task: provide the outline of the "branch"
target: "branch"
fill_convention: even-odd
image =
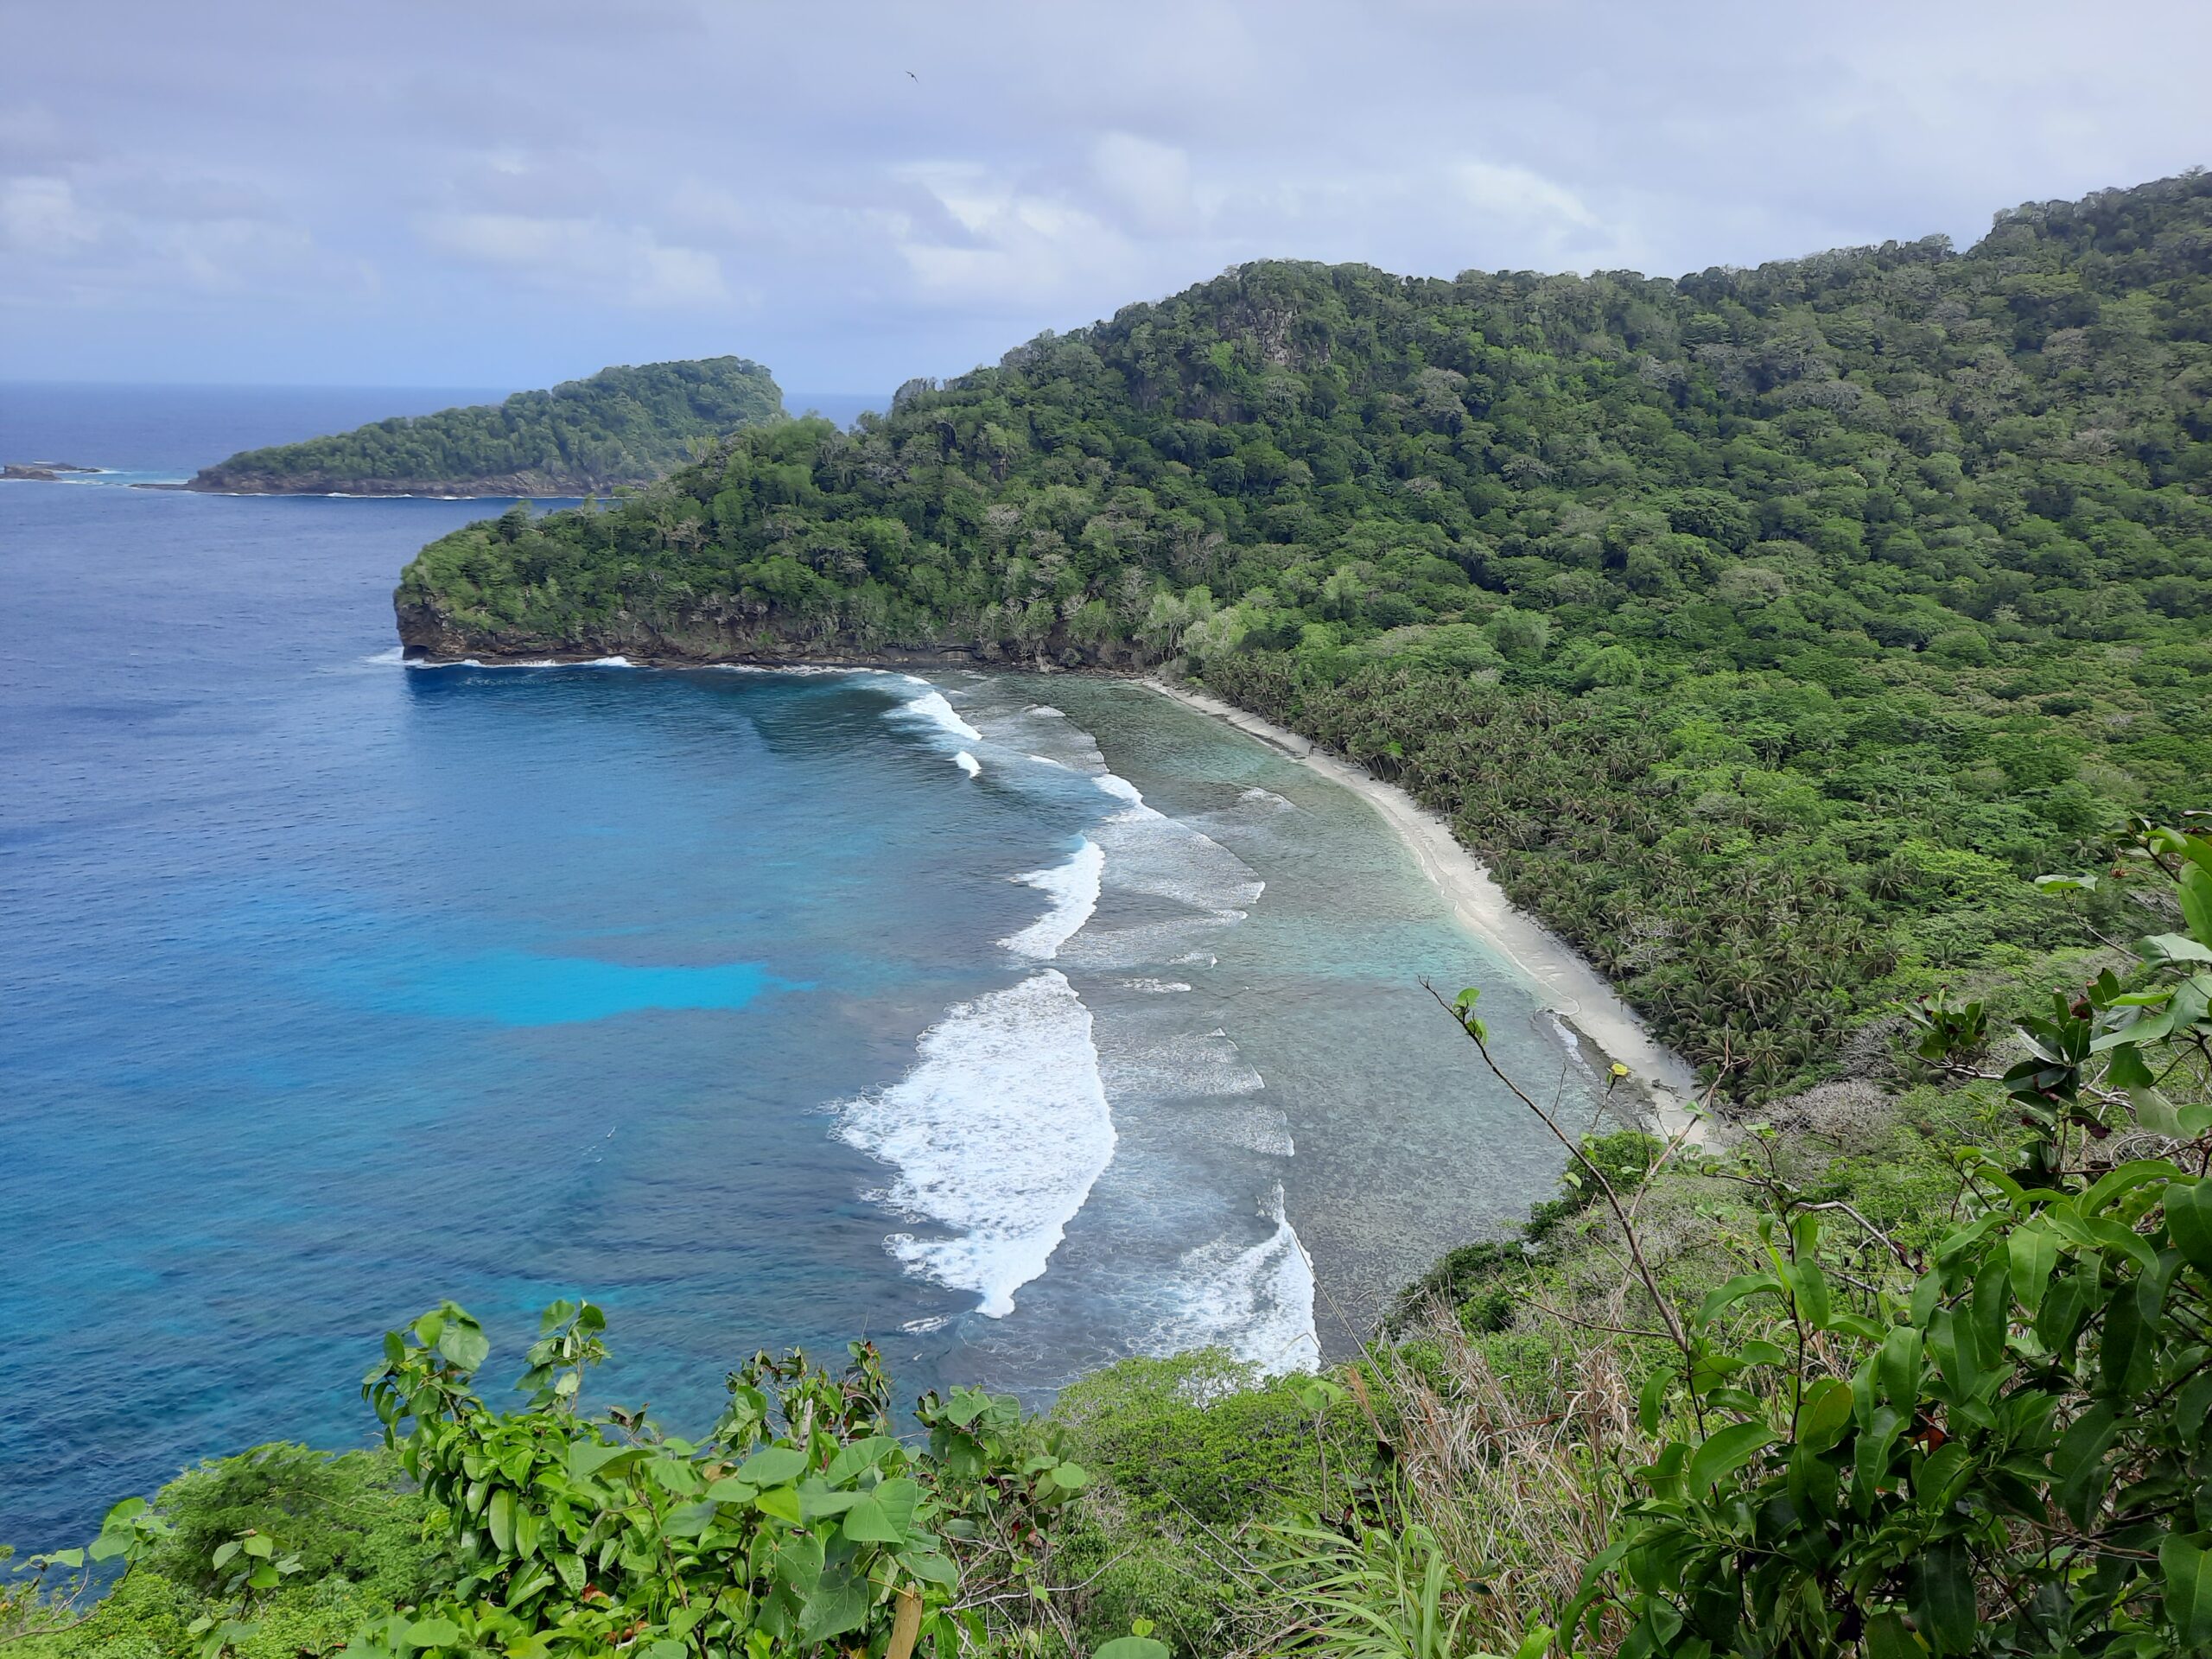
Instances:
[[[1605,1173],[1586,1154],[1578,1141],[1566,1135],[1551,1115],[1532,1099],[1498,1066],[1477,1026],[1459,1014],[1426,979],[1422,986],[1459,1025],[1477,1047],[1489,1070],[1545,1127],[1567,1151],[1597,1181],[1608,1206],[1622,1229],[1637,1274],[1667,1325],[1666,1335],[1681,1351],[1687,1363],[1694,1363],[1694,1350],[1669,1300],[1662,1294],[1644,1255],[1633,1223]]]

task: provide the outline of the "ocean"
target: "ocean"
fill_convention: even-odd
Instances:
[[[355,1388],[383,1330],[449,1296],[486,1320],[494,1380],[513,1372],[542,1303],[581,1294],[607,1307],[614,1355],[594,1389],[686,1428],[711,1419],[727,1370],[757,1349],[879,1343],[903,1392],[976,1381],[1036,1399],[1115,1357],[1211,1344],[1278,1370],[1348,1350],[1382,1300],[1446,1248],[1494,1230],[1552,1189],[1559,1150],[1491,1079],[1421,985],[1478,985],[1507,1064],[1586,1119],[1599,1080],[1505,965],[1470,937],[1369,804],[1265,746],[1131,683],[1078,676],[404,666],[394,645],[389,592],[421,543],[504,503],[223,498],[129,488],[264,443],[484,396],[461,391],[0,387],[0,457],[111,467],[73,483],[0,483],[0,566],[10,597],[0,660],[0,1241],[9,1335],[0,1370],[0,1542],[54,1548],[194,1460],[277,1438],[353,1446],[373,1427]]]

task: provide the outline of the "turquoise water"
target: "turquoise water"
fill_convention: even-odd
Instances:
[[[616,1356],[601,1389],[693,1424],[711,1413],[726,1369],[757,1347],[878,1338],[905,1390],[973,1379],[1038,1394],[1117,1355],[1215,1341],[1272,1366],[1343,1347],[1377,1299],[1442,1249],[1520,1211],[1555,1173],[1556,1154],[1479,1078],[1418,980],[1486,983],[1515,1064],[1586,1103],[1587,1071],[1441,904],[1364,804],[1244,737],[1128,684],[1058,677],[405,668],[391,648],[389,588],[412,550],[484,504],[205,498],[101,486],[0,485],[1,697],[0,1220],[10,1338],[0,1386],[0,1541],[51,1548],[190,1460],[278,1435],[351,1445],[368,1423],[353,1387],[382,1329],[448,1295],[485,1317],[505,1373],[543,1301],[581,1292],[607,1306]],[[189,395],[59,409],[41,443],[38,398],[9,392],[0,450],[153,472],[346,423],[305,396],[194,416]]]

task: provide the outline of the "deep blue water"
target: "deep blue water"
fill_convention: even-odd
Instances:
[[[53,1548],[191,1460],[277,1436],[356,1444],[368,1420],[353,1389],[383,1329],[449,1295],[487,1320],[502,1375],[542,1302],[582,1292],[608,1306],[615,1356],[598,1390],[702,1421],[731,1363],[757,1348],[877,1337],[908,1392],[957,1377],[1039,1390],[1116,1355],[1215,1340],[1268,1364],[1309,1357],[1338,1300],[1370,1300],[1443,1248],[1521,1210],[1552,1176],[1556,1156],[1465,1069],[1461,1040],[1419,992],[1418,976],[1490,983],[1508,1052],[1585,1088],[1548,1026],[1459,929],[1364,804],[1255,743],[1129,685],[1055,678],[402,667],[391,648],[390,588],[421,542],[500,504],[203,497],[90,484],[0,484],[0,1232],[8,1336],[0,1365],[0,1541]],[[175,475],[229,452],[398,411],[391,395],[2,389],[0,454]]]

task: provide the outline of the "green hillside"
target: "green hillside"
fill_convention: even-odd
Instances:
[[[1262,263],[1066,336],[1045,335],[944,387],[910,383],[889,415],[849,434],[805,422],[744,431],[645,496],[613,509],[478,524],[430,544],[406,570],[396,599],[403,639],[431,654],[583,652],[693,659],[909,650],[1007,662],[1183,666],[1230,697],[1337,744],[1444,810],[1518,899],[1575,939],[1688,1055],[1753,1097],[1831,1071],[1857,1026],[1897,997],[2018,966],[2081,936],[2022,899],[2019,880],[2101,843],[2124,811],[2196,805],[2212,728],[2212,179],[2202,173],[2008,213],[1967,253],[1932,238],[1672,280],[1469,273],[1452,281],[1395,277],[1367,267]]]
[[[502,402],[376,423],[342,434],[240,453],[198,474],[187,487],[203,491],[250,493],[581,495],[656,480],[701,453],[705,443],[747,425],[775,420],[783,415],[780,392],[766,368],[741,358],[726,358],[607,368],[587,378],[512,396]]]

